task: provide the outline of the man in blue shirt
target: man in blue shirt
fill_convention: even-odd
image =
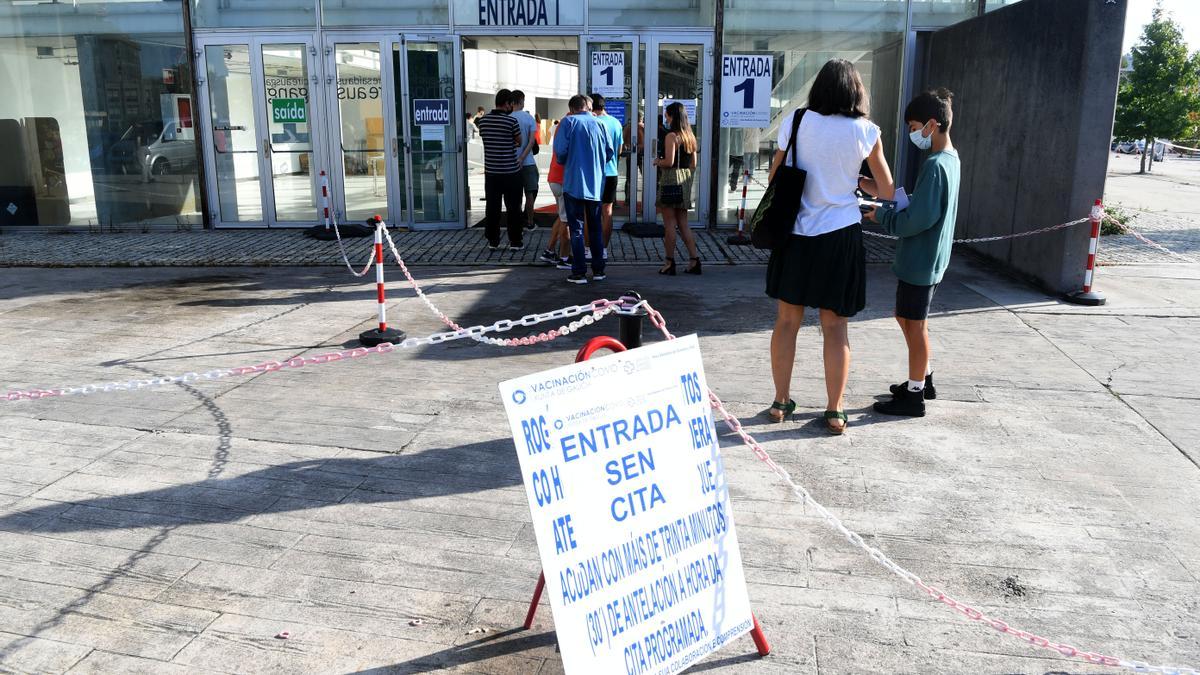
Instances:
[[[604,128],[606,133],[616,148],[616,153],[604,166],[604,183],[601,202],[603,225],[603,238],[605,249],[605,253],[611,237],[613,222],[613,212],[618,184],[618,159],[623,150],[624,142],[624,128],[620,121],[606,112],[606,102],[604,97],[597,93],[591,94],[592,102],[592,112]]]
[[[593,281],[605,280],[604,242],[600,217],[605,165],[615,158],[617,149],[601,124],[590,112],[590,101],[586,96],[576,95],[569,100],[570,114],[561,121],[554,140],[553,149],[560,164],[564,167],[563,190],[572,247],[572,273],[566,281],[576,284],[587,284],[585,258],[585,231],[592,254]]]

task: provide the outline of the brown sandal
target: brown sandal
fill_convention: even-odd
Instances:
[[[773,402],[771,406],[767,411],[768,418],[777,423],[782,423],[788,420],[795,412],[797,405],[795,401],[789,399],[788,403],[777,402]]]
[[[824,414],[825,423],[828,431],[834,435],[843,435],[848,425],[848,417],[844,411],[830,411],[826,410]],[[836,426],[832,424],[833,420],[842,420],[842,426]]]

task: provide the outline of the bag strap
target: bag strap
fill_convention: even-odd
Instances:
[[[793,114],[792,128],[792,132],[790,137],[788,146],[785,152],[785,156],[791,154],[791,165],[794,167],[798,165],[797,158],[797,137],[801,121],[807,110],[806,108],[800,108]]]

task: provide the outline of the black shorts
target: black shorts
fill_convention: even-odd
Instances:
[[[927,320],[937,284],[925,286],[913,285],[901,280],[897,284],[895,315],[899,318],[915,321],[922,321]]]
[[[605,176],[601,200],[602,204],[614,204],[615,202],[618,183],[618,176]]]

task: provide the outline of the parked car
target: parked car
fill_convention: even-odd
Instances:
[[[162,121],[142,121],[130,125],[118,139],[113,143],[108,152],[108,165],[111,172],[119,174],[142,174],[142,149],[161,135],[163,128]]]
[[[1165,159],[1166,145],[1160,141],[1156,141],[1154,145],[1153,156],[1154,160],[1160,162]],[[1145,148],[1145,140],[1139,140],[1134,143],[1134,148],[1131,153],[1139,155],[1143,153]]]
[[[1114,140],[1109,148],[1114,152],[1124,154],[1128,154],[1141,155],[1145,147],[1145,140],[1131,141],[1120,141]],[[1166,144],[1160,141],[1156,141],[1154,148],[1154,160],[1160,162],[1164,160],[1166,152]]]
[[[164,127],[161,132],[147,145],[141,149],[141,154],[143,177],[148,182],[153,181],[155,176],[196,172],[196,148],[193,139],[181,137],[179,128],[172,124]]]

